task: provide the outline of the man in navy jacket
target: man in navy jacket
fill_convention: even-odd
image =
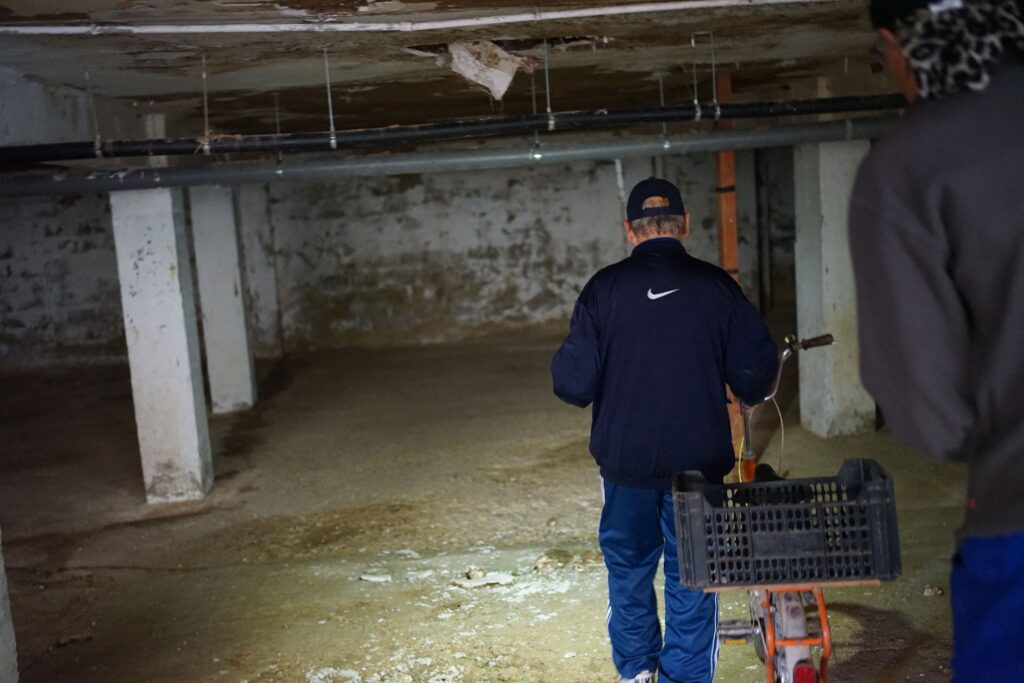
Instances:
[[[609,575],[609,631],[615,664],[623,681],[652,682],[656,671],[662,683],[711,683],[717,661],[717,597],[684,588],[679,582],[671,487],[673,473],[698,469],[709,481],[720,482],[735,464],[725,386],[750,405],[761,401],[770,388],[777,366],[776,347],[758,313],[726,271],[690,256],[680,241],[689,233],[689,221],[678,189],[667,181],[650,177],[633,188],[627,207],[626,236],[635,247],[630,257],[597,273],[585,286],[575,306],[569,334],[551,363],[555,394],[579,408],[593,404],[590,449],[603,477],[604,499],[599,538]],[[666,623],[663,639],[652,581],[664,552]]]

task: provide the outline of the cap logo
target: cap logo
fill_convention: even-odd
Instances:
[[[661,208],[670,206],[670,202],[667,197],[657,196],[652,196],[645,200],[642,205],[642,209]]]

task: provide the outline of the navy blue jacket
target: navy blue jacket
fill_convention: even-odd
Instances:
[[[769,390],[777,367],[777,349],[759,315],[733,279],[724,270],[690,256],[677,239],[656,237],[637,246],[630,257],[597,273],[584,288],[573,311],[569,334],[553,359],[551,368],[556,396],[581,408],[593,403],[590,449],[605,479],[625,486],[668,489],[673,473],[699,469],[710,481],[720,481],[735,463],[727,407],[726,384],[748,405],[761,401]]]

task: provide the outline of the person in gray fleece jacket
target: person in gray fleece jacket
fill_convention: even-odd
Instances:
[[[892,134],[875,144],[859,172],[851,203],[850,234],[857,285],[862,378],[882,409],[894,435],[925,456],[968,463],[968,500],[951,576],[954,645],[952,663],[955,683],[1024,681],[1024,443],[1024,25],[1018,3],[951,0],[871,0],[871,17],[880,37],[876,48],[887,70],[911,104]]]

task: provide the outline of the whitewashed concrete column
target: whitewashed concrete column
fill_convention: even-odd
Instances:
[[[860,382],[855,291],[848,236],[848,208],[856,173],[869,148],[868,141],[845,141],[797,146],[794,153],[795,185],[797,309],[799,335],[803,337],[832,332],[838,341],[836,346],[808,351],[799,357],[801,424],[814,433],[826,437],[854,434],[871,429],[875,418],[875,404]]]
[[[259,356],[279,356],[283,351],[283,340],[279,302],[274,229],[271,221],[268,188],[261,184],[249,184],[238,187],[237,192],[239,227],[243,258],[252,336],[255,354]]]
[[[0,683],[18,683],[18,670],[15,637],[6,581],[2,550],[2,539],[0,539]]]
[[[255,374],[244,300],[233,192],[229,187],[204,186],[189,189],[189,194],[198,282],[212,409],[216,415],[252,407],[256,399]]]
[[[181,195],[177,190],[156,189],[110,193],[110,200],[135,411],[147,500],[153,504],[202,498],[212,483],[212,464],[200,360],[195,301]]]

